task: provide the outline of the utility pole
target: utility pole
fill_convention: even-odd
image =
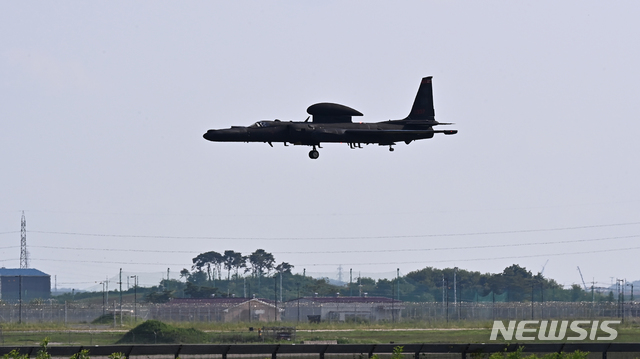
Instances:
[[[460,291],[458,291],[458,301],[457,314],[457,318],[459,322],[461,318],[462,300],[462,287]]]
[[[532,281],[531,288],[531,318],[533,321],[534,315],[534,284]]]
[[[22,324],[22,283],[22,277],[21,275],[17,276],[19,277],[19,324]]]
[[[395,316],[394,299],[394,287],[392,283],[391,303],[392,305],[392,323],[396,322],[395,321]]]
[[[350,268],[350,280],[349,284],[350,292],[350,296],[352,296],[352,268]]]
[[[283,285],[282,284],[282,275],[283,277],[282,269],[279,274],[280,282],[280,300],[281,304],[283,302],[282,289]]]
[[[592,281],[591,290],[592,298],[591,315],[592,319],[594,317],[595,301],[595,294],[594,290],[595,284],[595,279],[593,276]]]
[[[136,275],[134,275],[130,277],[134,279],[134,323],[137,323],[137,292],[138,280],[138,276]]]
[[[623,324],[624,322],[624,280],[622,279],[616,279],[616,283],[618,298],[618,316],[621,317]]]
[[[120,316],[120,323],[121,327],[123,325],[122,310],[122,268],[120,268],[119,277],[119,290],[120,300],[119,304]]]
[[[108,283],[109,285],[109,280],[108,275],[105,280],[106,287],[105,300],[105,309],[108,305],[109,294],[109,290]]]
[[[447,278],[446,283],[446,289],[447,287],[446,296],[446,321],[447,325],[449,321],[449,312],[448,308],[449,304],[449,292],[448,288],[449,282]]]
[[[495,322],[495,291],[492,290],[492,318]]]
[[[299,282],[295,285],[297,285],[297,321],[299,324],[300,320],[300,284]]]
[[[622,321],[624,324],[625,316],[624,308],[625,294],[626,280],[621,280],[622,293],[621,302],[621,311]]]
[[[615,281],[616,289],[617,300],[616,305],[616,317],[620,317],[620,294],[619,281],[616,277],[616,283]]]
[[[457,287],[456,278],[458,267],[454,267],[454,284],[453,282],[454,290],[454,310],[456,310],[457,306]]]
[[[399,268],[397,268],[397,285],[396,283],[397,289],[397,298],[398,302],[400,300],[399,287]]]
[[[541,279],[540,285],[541,291],[541,301],[540,299],[541,305],[541,319],[544,319],[544,279]]]
[[[445,278],[444,273],[443,271],[442,278],[442,290],[443,288],[442,297],[443,313],[444,315],[445,303],[445,295],[446,289],[445,291],[446,286],[445,285]]]
[[[106,303],[105,298],[106,300],[105,293],[105,281],[101,282],[102,286],[103,301],[102,305],[103,309],[103,313],[102,315],[104,316],[106,312],[106,307],[105,309],[106,304],[104,303]]]
[[[274,275],[274,295],[275,301],[274,318],[274,322],[277,321],[278,305],[277,286],[277,280]]]

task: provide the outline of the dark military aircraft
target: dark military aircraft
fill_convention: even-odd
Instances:
[[[458,130],[434,130],[433,127],[439,125],[451,125],[451,123],[440,123],[435,120],[435,113],[433,104],[432,77],[426,77],[422,80],[412,108],[410,113],[406,118],[373,123],[353,122],[352,116],[364,116],[359,111],[343,105],[331,103],[319,103],[311,106],[306,110],[310,116],[304,122],[282,121],[277,119],[272,121],[259,121],[249,127],[233,126],[228,129],[210,130],[202,136],[207,140],[221,142],[264,142],[273,147],[272,142],[283,142],[286,147],[288,142],[295,145],[303,145],[312,146],[309,157],[316,160],[319,156],[319,152],[315,149],[323,142],[346,143],[352,148],[362,148],[361,144],[378,144],[382,146],[389,146],[390,151],[394,150],[393,146],[398,142],[404,142],[408,144],[415,140],[432,138],[436,132],[448,135],[456,134]]]

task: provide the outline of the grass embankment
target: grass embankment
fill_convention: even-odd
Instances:
[[[193,328],[180,328],[155,320],[148,320],[137,326],[126,333],[116,344],[126,344],[130,343],[145,344],[153,344],[160,343],[164,344],[185,343],[207,343],[211,341],[211,337],[204,332]]]

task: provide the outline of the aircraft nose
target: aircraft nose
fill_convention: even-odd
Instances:
[[[208,130],[203,136],[206,140],[213,141],[215,141],[216,137],[216,130]]]
[[[210,141],[230,142],[235,141],[243,141],[247,140],[248,136],[247,128],[239,127],[237,128],[224,129],[214,130],[209,130],[202,136],[206,139]]]

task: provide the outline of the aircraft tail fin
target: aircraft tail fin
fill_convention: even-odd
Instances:
[[[435,120],[435,112],[433,102],[432,77],[430,76],[422,79],[421,83],[416,96],[413,106],[409,115],[406,119],[419,120]]]

